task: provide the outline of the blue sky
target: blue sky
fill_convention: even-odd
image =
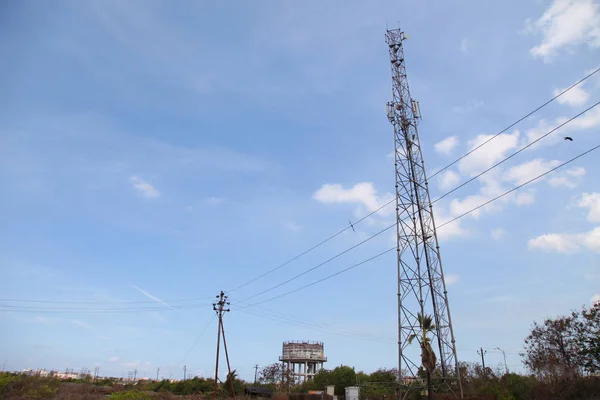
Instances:
[[[8,369],[100,367],[100,375],[125,375],[136,367],[139,375],[180,378],[185,364],[190,372],[213,376],[216,327],[210,303],[219,290],[232,290],[300,253],[385,203],[393,191],[393,132],[384,112],[392,88],[384,29],[400,25],[409,36],[404,49],[412,94],[421,105],[420,134],[429,175],[552,97],[557,89],[565,88],[600,66],[600,4],[591,0],[495,2],[377,2],[341,1],[297,3],[288,1],[224,2],[97,1],[23,2],[5,4],[1,17],[0,116],[0,236],[1,300],[0,360]],[[488,348],[487,364],[501,363],[502,355],[493,348],[506,349],[509,368],[522,371],[518,352],[533,321],[564,313],[600,298],[600,194],[598,153],[592,153],[542,180],[438,230],[460,360],[478,361],[477,348]],[[272,274],[229,293],[233,308],[224,321],[232,364],[245,379],[253,379],[253,366],[276,362],[284,340],[323,340],[329,368],[343,363],[368,372],[396,364],[396,272],[393,252],[320,284],[254,308],[242,309],[238,302],[299,274],[375,233],[394,220],[390,207]],[[599,107],[435,205],[437,222],[442,223],[598,144]],[[600,73],[430,181],[433,198],[437,197],[600,99]],[[325,265],[251,301],[259,301],[298,288],[394,246],[394,237],[388,232]],[[208,323],[209,329],[183,358]],[[10,302],[5,299],[41,301],[37,303]],[[561,141],[565,133],[575,138],[573,142]]]

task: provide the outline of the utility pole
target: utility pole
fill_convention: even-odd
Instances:
[[[505,351],[499,348],[500,347],[495,347],[495,349],[499,350],[503,355],[504,359],[505,371],[506,374],[508,374],[508,369],[506,360],[506,356]]]
[[[159,374],[160,368],[157,368],[157,372],[156,379],[158,382],[159,378]]]
[[[183,379],[185,382],[186,378],[186,365],[185,364],[183,368],[184,370]]]
[[[225,335],[223,321],[223,312],[230,312],[230,309],[224,307],[231,305],[226,294],[222,291],[216,296],[217,300],[213,305],[213,309],[217,314],[219,320],[216,357],[215,378],[215,389],[214,398],[216,399],[218,391],[218,373],[219,359],[220,339],[222,334],[228,370],[228,375],[230,382],[233,399],[236,400],[235,388],[234,383],[234,378],[231,373],[231,369]]]
[[[396,215],[398,353],[399,384],[406,380],[412,383],[401,394],[403,400],[411,396],[410,391],[419,391],[423,389],[419,375],[422,362],[418,352],[408,348],[410,336],[422,337],[425,333],[419,316],[431,316],[435,327],[430,331],[432,348],[436,350],[440,370],[430,380],[437,379],[458,397],[463,398],[453,329],[447,292],[426,171],[417,127],[421,116],[418,102],[411,97],[406,70],[403,43],[407,38],[401,29],[386,30],[385,39],[389,49],[392,78],[392,101],[387,103],[387,116],[394,129],[394,152]]]
[[[135,369],[134,372],[134,382],[138,381],[137,380],[137,369]]]
[[[486,375],[485,366],[485,361],[484,356],[487,352],[487,350],[483,350],[480,346],[480,350],[477,352],[481,357],[482,361],[482,365],[484,373],[484,375]]]
[[[254,383],[256,386],[257,380],[257,372],[259,367],[257,363],[254,368],[255,370],[255,376]]]
[[[96,366],[94,370],[94,380],[95,382],[98,378],[99,372],[100,367],[98,366]]]

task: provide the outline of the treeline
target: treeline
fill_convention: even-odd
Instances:
[[[524,351],[521,355],[530,374],[524,375],[505,372],[503,368],[484,368],[474,363],[459,363],[459,370],[465,399],[494,400],[600,400],[600,303],[590,308],[583,308],[568,315],[546,320],[542,323],[534,323],[529,334],[525,339]],[[124,385],[121,380],[101,379],[92,384],[84,381],[66,382],[55,379],[0,372],[0,398],[74,399],[97,399],[107,397],[115,399],[169,399],[173,396],[206,397],[215,395],[215,383],[213,379],[195,378],[177,382],[161,381],[140,382]],[[399,390],[405,390],[397,385],[397,370],[383,368],[368,374],[343,365],[330,370],[320,370],[310,382],[301,383],[288,375],[281,363],[274,363],[262,368],[259,385],[270,389],[275,393],[305,393],[311,390],[323,390],[330,385],[335,385],[335,393],[342,400],[347,386],[360,386],[361,398],[365,400],[384,400],[397,398]],[[243,395],[245,386],[254,386],[237,378],[234,370],[224,382],[217,384],[217,397],[224,398]],[[413,399],[427,398],[440,400],[454,398],[446,386],[436,381],[431,384],[431,392],[410,394]],[[436,376],[439,364],[429,373],[422,367],[419,374],[423,381],[429,376]],[[81,391],[74,397],[69,393]]]

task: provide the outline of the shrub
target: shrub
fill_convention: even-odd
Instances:
[[[150,396],[145,393],[139,391],[133,390],[131,391],[117,393],[111,394],[108,398],[112,400],[151,400]]]

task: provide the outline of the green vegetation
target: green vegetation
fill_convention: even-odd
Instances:
[[[150,400],[151,398],[149,395],[139,391],[133,390],[134,391],[129,391],[111,394],[108,398],[112,400]]]
[[[521,355],[530,375],[506,373],[503,367],[483,369],[479,364],[460,362],[459,368],[465,399],[478,400],[528,400],[532,399],[557,400],[578,400],[593,399],[600,391],[600,303],[589,309],[584,307],[579,311],[574,311],[569,315],[545,320],[542,324],[534,323],[525,341],[524,351]],[[0,399],[97,400],[103,399],[122,400],[156,400],[208,398],[214,394],[214,379],[195,378],[177,382],[161,381],[150,381],[125,384],[122,379],[104,378],[95,382],[88,379],[63,381],[53,378],[11,373],[0,373]],[[281,363],[275,363],[262,368],[258,386],[266,387],[277,393],[285,393],[289,391],[297,396],[310,390],[323,390],[330,385],[335,385],[335,393],[342,400],[347,386],[360,386],[362,400],[391,400],[397,398],[397,369],[380,369],[370,374],[342,365],[330,370],[325,369],[318,372],[313,380],[302,384],[290,380]],[[422,367],[419,375],[424,379],[428,376],[437,376],[437,362],[428,335],[434,328],[431,318],[418,316],[424,333],[416,338],[421,346]],[[253,386],[237,378],[237,374],[234,370],[218,387],[218,398],[232,397],[231,383],[237,397],[243,396],[244,386]],[[437,400],[454,398],[433,378],[429,383],[429,394]],[[420,393],[414,393],[414,399],[421,399]]]

